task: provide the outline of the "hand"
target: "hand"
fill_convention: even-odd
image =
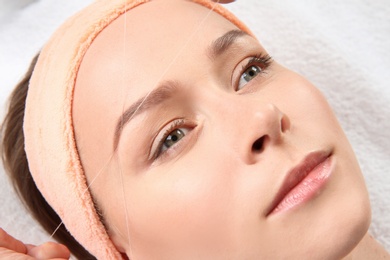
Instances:
[[[49,259],[64,260],[70,258],[70,251],[63,245],[56,243],[52,242],[48,242],[38,246],[31,245],[25,244],[9,235],[4,230],[0,228],[0,259],[13,259],[22,260],[45,259]]]

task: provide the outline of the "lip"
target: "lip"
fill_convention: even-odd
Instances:
[[[287,211],[309,200],[319,193],[319,192],[326,183],[330,176],[332,171],[332,152],[320,151],[310,153],[295,167],[288,172],[279,190],[269,208],[266,215],[267,216]]]

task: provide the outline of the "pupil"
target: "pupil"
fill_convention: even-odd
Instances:
[[[178,129],[176,129],[169,134],[164,142],[164,146],[167,148],[171,147],[172,146],[186,135],[184,133],[182,130]]]
[[[250,81],[251,80],[255,77],[260,73],[260,69],[259,68],[255,66],[251,66],[250,69],[249,67],[245,73],[244,78],[246,81]]]

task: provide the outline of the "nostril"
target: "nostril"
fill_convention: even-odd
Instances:
[[[258,152],[256,153],[262,152],[264,143],[265,136],[264,136],[260,138],[255,141],[252,146],[252,151],[254,152]]]
[[[291,125],[289,118],[286,116],[282,116],[281,121],[281,132],[284,133],[290,129],[290,123]]]

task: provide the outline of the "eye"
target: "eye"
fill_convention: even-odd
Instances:
[[[257,76],[262,72],[262,69],[258,66],[252,65],[244,71],[240,77],[237,89],[238,90],[242,89],[246,84]]]
[[[180,129],[176,129],[169,133],[164,140],[163,144],[161,148],[166,150],[167,149],[168,149],[174,145],[182,139],[186,134],[186,129],[182,129],[178,128]]]
[[[249,60],[246,64],[241,70],[242,71],[238,79],[236,85],[237,83],[236,91],[240,90],[244,87],[252,80],[257,77],[261,74],[265,72],[271,64],[272,62],[272,58],[267,54],[260,54],[256,56],[249,59]]]
[[[158,143],[152,149],[151,153],[154,160],[163,155],[171,149],[181,146],[182,139],[186,137],[186,136],[195,126],[190,126],[186,123],[184,119],[179,119],[174,121],[167,126],[165,130],[161,131],[161,134],[158,135],[156,139]]]

